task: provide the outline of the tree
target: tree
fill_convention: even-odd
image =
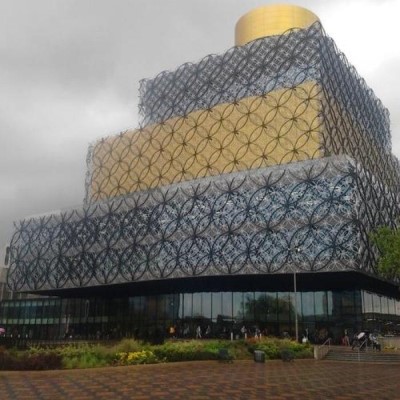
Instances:
[[[380,256],[378,262],[378,269],[382,276],[392,279],[395,278],[400,279],[400,230],[390,228],[385,226],[377,228],[370,236],[372,240],[380,252]]]

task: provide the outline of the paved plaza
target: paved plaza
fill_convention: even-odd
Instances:
[[[340,399],[344,400],[359,399],[400,399],[400,365],[372,364],[306,360],[298,360],[290,363],[279,361],[268,361],[264,364],[247,361],[239,361],[229,364],[207,361],[90,369],[84,370],[39,371],[27,372],[0,372],[0,400],[39,399],[101,400],[134,399],[138,400],[159,399],[205,400],[210,399],[305,399]]]

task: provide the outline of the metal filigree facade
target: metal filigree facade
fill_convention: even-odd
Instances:
[[[219,56],[209,56],[195,64],[186,64],[172,72],[164,72],[152,80],[142,81],[140,109],[143,121],[140,128],[100,140],[89,148],[85,203],[84,208],[20,222],[12,241],[11,262],[8,283],[13,290],[36,291],[172,278],[237,274],[269,274],[293,271],[315,272],[358,270],[374,274],[374,252],[368,241],[368,232],[378,224],[392,223],[398,215],[399,174],[398,161],[391,153],[388,112],[323,31],[318,22],[309,28],[290,31],[283,35],[265,38],[234,48]]]
[[[358,198],[354,176],[354,167],[349,159],[336,157],[320,162],[311,161],[293,164],[286,168],[278,167],[208,179],[149,192],[140,192],[115,201],[100,203],[83,209],[23,222],[13,240],[15,262],[21,267],[8,276],[14,288],[38,290],[189,276],[288,272],[294,265],[302,271],[331,271],[356,268],[358,220],[354,208]]]

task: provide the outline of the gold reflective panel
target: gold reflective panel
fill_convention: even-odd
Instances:
[[[95,146],[92,153],[91,174],[88,196],[90,201],[95,201],[134,192],[204,177],[323,157],[321,146],[321,87],[314,81],[309,81],[294,87],[278,89],[263,95],[248,97],[234,103],[219,104],[209,109],[194,111],[185,116],[171,118],[162,123],[150,125],[138,130],[133,130],[101,140]]]
[[[235,28],[235,46],[241,46],[256,39],[268,36],[279,35],[292,28],[307,28],[319,19],[314,13],[302,7],[286,4],[272,5],[259,7],[243,15],[238,21]]]

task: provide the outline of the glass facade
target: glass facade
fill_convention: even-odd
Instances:
[[[300,337],[306,334],[311,342],[321,343],[330,335],[338,342],[346,329],[349,334],[362,329],[376,330],[383,333],[394,333],[400,330],[400,300],[361,290],[346,291],[315,291],[297,292],[297,302],[293,292],[252,292],[204,292],[165,294],[131,297],[111,298],[70,299],[50,298],[15,300],[7,300],[0,303],[0,326],[5,327],[7,336],[49,340],[70,338],[79,339],[116,339],[124,337],[147,338],[158,332],[166,336],[171,325],[175,326],[177,337],[188,338],[195,337],[196,326],[200,326],[204,335],[210,337],[241,338],[241,326],[245,326],[250,337],[258,327],[263,334],[295,337],[295,316],[297,311]]]

